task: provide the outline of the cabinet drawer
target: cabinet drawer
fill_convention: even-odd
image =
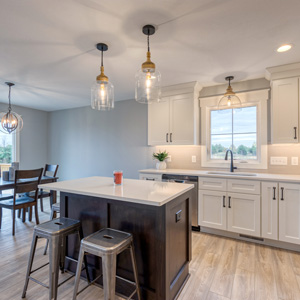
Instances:
[[[259,181],[243,180],[238,180],[234,179],[236,180],[228,180],[227,183],[227,190],[228,192],[232,192],[248,194],[260,194],[260,183]]]
[[[211,190],[216,191],[226,191],[226,179],[218,178],[203,177],[199,177],[198,184],[199,182],[199,189]]]
[[[158,181],[162,181],[162,174],[148,174],[144,173],[146,174],[141,173],[139,176],[139,179],[142,180]]]

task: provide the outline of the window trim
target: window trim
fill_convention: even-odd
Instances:
[[[253,161],[249,160],[245,163],[245,160],[235,160],[235,166],[239,168],[248,169],[267,169],[268,164],[267,159],[268,159],[267,152],[267,101],[269,98],[269,89],[263,89],[265,90],[252,91],[241,93],[237,93],[242,102],[243,106],[257,106],[257,153],[258,159]],[[206,167],[229,168],[230,161],[220,160],[211,160],[209,155],[210,147],[210,111],[216,109],[220,96],[213,96],[215,97],[200,98],[201,122],[201,166]]]

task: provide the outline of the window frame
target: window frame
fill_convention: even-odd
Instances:
[[[257,160],[234,160],[234,163],[237,168],[248,169],[267,169],[267,114],[268,116],[267,107],[267,101],[269,98],[269,89],[264,89],[266,90],[253,91],[242,93],[238,93],[238,95],[241,100],[243,107],[256,106],[257,120],[257,128],[256,132],[257,138]],[[211,138],[211,122],[210,118],[212,110],[216,110],[220,96],[216,96],[212,97],[200,98],[201,122],[201,167],[229,168],[230,161],[212,159],[210,158]]]

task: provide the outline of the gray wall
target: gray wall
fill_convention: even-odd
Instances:
[[[48,153],[48,148],[47,125],[48,113],[43,111],[23,107],[12,105],[13,112],[14,111],[22,116],[24,123],[23,129],[20,133],[20,168],[25,169],[29,169],[43,167],[47,163]],[[0,111],[7,111],[9,105],[7,104],[0,103]]]
[[[120,169],[124,171],[124,177],[131,178],[138,178],[138,170],[154,166],[151,157],[153,148],[147,146],[147,106],[139,103],[133,100],[115,102],[115,108],[111,111],[96,111],[88,107],[57,111],[49,113],[48,128],[49,153],[48,158],[49,162],[60,164],[59,174],[60,180],[92,176],[112,176],[113,170]]]

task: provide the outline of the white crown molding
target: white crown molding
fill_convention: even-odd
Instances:
[[[278,66],[266,68],[265,74],[265,78],[268,80],[273,80],[287,78],[300,76],[300,62],[298,63],[296,63]]]

